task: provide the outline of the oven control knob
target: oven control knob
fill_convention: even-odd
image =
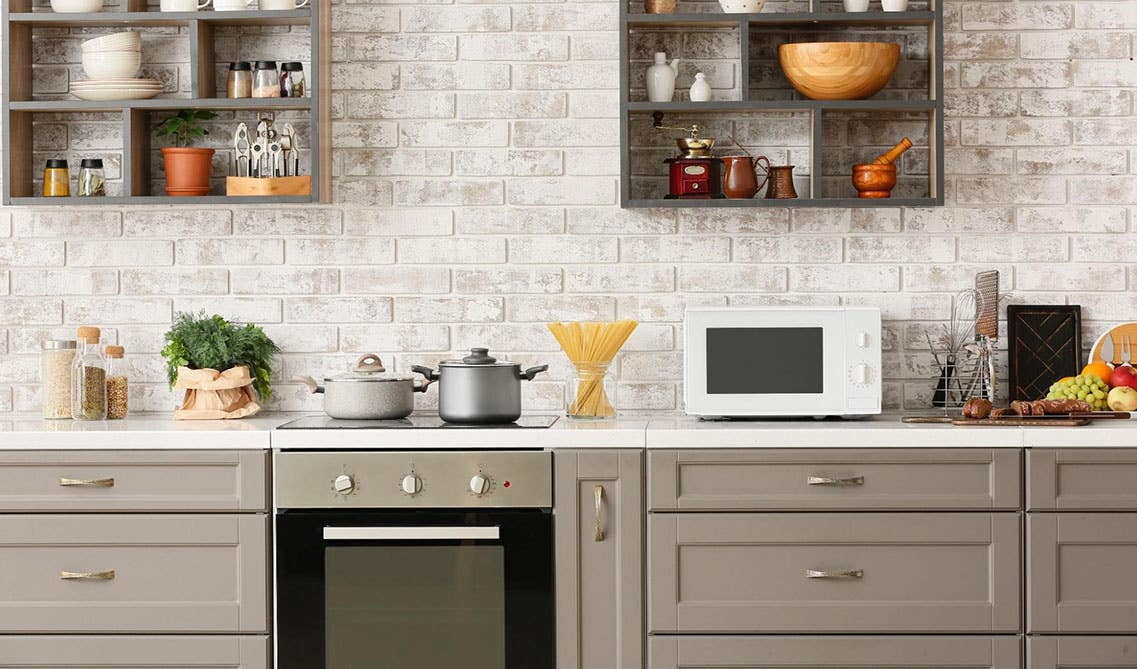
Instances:
[[[336,492],[343,495],[347,495],[353,492],[356,486],[354,479],[349,474],[341,474],[334,479],[333,483],[333,487]]]
[[[416,474],[408,474],[402,478],[401,488],[404,493],[410,495],[414,495],[420,492],[422,488],[422,481]]]
[[[469,485],[470,491],[476,495],[484,495],[489,489],[489,478],[481,474],[477,474],[470,479]]]

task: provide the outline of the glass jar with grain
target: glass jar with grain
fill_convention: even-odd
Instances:
[[[257,61],[255,65],[255,72],[253,81],[252,98],[280,98],[280,84],[276,61]]]
[[[77,338],[80,348],[72,366],[71,382],[72,388],[72,418],[79,420],[105,420],[107,415],[106,360],[102,352],[100,342],[101,331],[95,327],[79,327],[77,333]]]
[[[72,419],[71,394],[71,370],[77,351],[76,340],[44,340],[41,345],[41,395],[43,418],[48,419]]]
[[[120,419],[125,418],[128,412],[128,386],[127,365],[123,357],[125,348],[121,346],[108,345],[105,350],[107,359],[106,378],[107,419]]]

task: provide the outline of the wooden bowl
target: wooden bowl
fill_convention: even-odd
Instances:
[[[852,180],[860,198],[869,199],[876,199],[889,198],[892,190],[897,183],[896,168],[894,164],[862,164],[853,166]]]
[[[889,81],[899,61],[900,49],[898,44],[878,42],[815,42],[782,44],[779,48],[779,57],[783,73],[798,92],[814,100],[840,100],[868,98],[880,91]]]

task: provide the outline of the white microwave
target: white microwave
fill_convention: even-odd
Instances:
[[[881,413],[881,315],[876,307],[780,307],[688,308],[685,318],[685,407],[688,414],[707,418],[809,416],[856,416]]]

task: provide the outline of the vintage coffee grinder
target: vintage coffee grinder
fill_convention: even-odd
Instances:
[[[688,137],[680,138],[676,140],[681,153],[678,157],[669,158],[663,161],[669,165],[669,193],[665,198],[699,199],[722,198],[722,160],[710,155],[715,139],[707,137],[699,137],[701,129],[697,124],[686,127],[670,127],[662,125],[663,115],[660,111],[653,114],[653,128],[661,130],[674,130],[688,133]]]

